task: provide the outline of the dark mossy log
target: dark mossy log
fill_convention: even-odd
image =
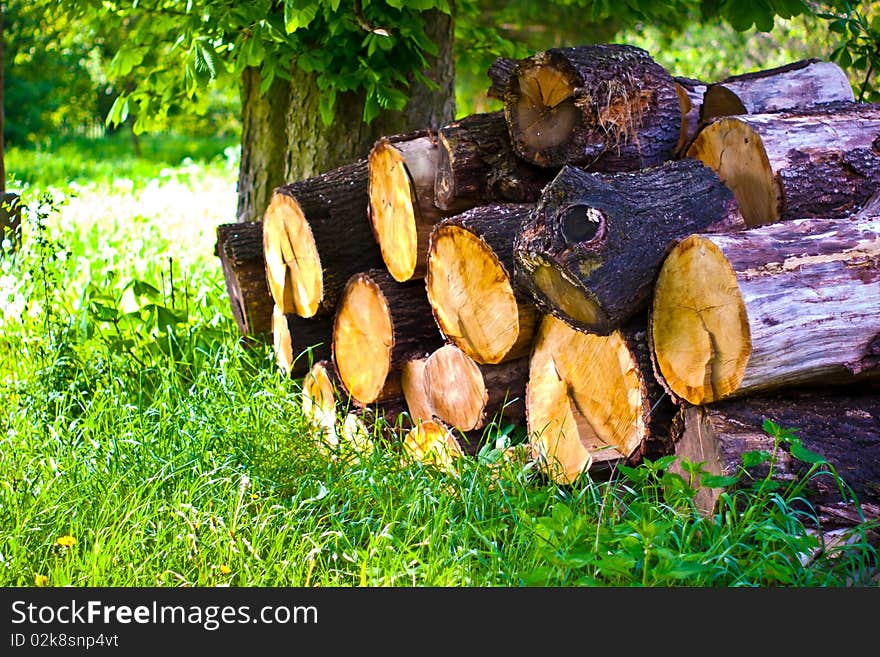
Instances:
[[[513,149],[504,113],[498,111],[471,115],[441,128],[438,133],[438,161],[434,192],[436,205],[443,210],[457,212],[494,202],[524,203],[537,201],[543,188],[559,169],[549,169],[532,164],[517,156]]]
[[[715,170],[735,194],[746,222],[750,227],[792,218],[841,216],[856,211],[880,186],[880,104],[838,102],[796,111],[716,118],[703,126],[686,152],[687,156],[699,159]]]
[[[504,102],[509,79],[519,61],[517,58],[499,57],[490,65],[487,71],[487,75],[490,81],[490,85],[487,91],[487,97]]]
[[[6,251],[12,252],[19,248],[21,241],[21,201],[18,193],[7,191],[0,191],[0,256]]]
[[[368,216],[368,167],[365,159],[311,178],[276,188],[263,218],[265,260],[267,278],[274,301],[285,313],[293,313],[303,317],[333,314],[339,297],[349,277],[355,273],[383,265],[381,253],[373,235]]]
[[[643,49],[623,44],[605,44],[549,49],[519,61],[511,73],[505,94],[504,109],[514,149],[522,158],[541,166],[558,167],[568,164],[604,171],[629,171],[657,165],[671,158],[679,137],[681,121],[681,108],[673,77]]]
[[[443,344],[443,337],[433,321],[423,282],[419,280],[401,282],[395,281],[386,270],[374,269],[351,277],[341,297],[333,328],[332,351],[339,378],[355,404],[365,405],[392,399],[402,399],[401,380],[401,369],[406,361],[413,356],[428,353]]]
[[[745,227],[734,196],[711,169],[692,159],[682,159],[632,173],[596,174],[574,167],[565,167],[544,192],[535,210],[523,225],[514,243],[516,284],[530,293],[542,312],[553,314],[581,330],[607,334],[623,325],[647,306],[659,267],[671,241],[682,238],[692,233]]]
[[[528,372],[528,358],[524,357],[495,365],[480,365],[455,345],[449,344],[435,350],[424,364],[423,383],[431,410],[434,416],[450,426],[465,431],[481,429],[494,421],[502,419],[515,423],[521,422],[525,415],[525,389]]]
[[[635,463],[645,456],[653,457],[671,451],[670,422],[675,410],[671,400],[653,376],[644,322],[636,322],[626,328],[604,336],[577,330],[551,315],[546,315],[540,325],[530,363],[526,395],[527,426],[533,451],[539,454],[544,469],[557,483],[570,483],[587,470],[598,470],[622,461]]]
[[[333,322],[333,317],[323,316],[304,318],[292,313],[282,313],[278,306],[273,306],[272,325],[273,346],[277,364],[282,372],[292,378],[301,378],[306,374],[315,362],[330,358]]]
[[[530,296],[514,286],[514,269],[513,246],[515,237],[533,209],[534,204],[493,204],[472,209],[446,219],[435,227],[431,236],[425,285],[436,322],[444,336],[479,363],[494,364],[522,357],[529,353],[537,320],[537,311]]]
[[[855,102],[852,87],[846,74],[837,64],[812,58],[769,69],[733,76],[712,84],[706,89],[700,113],[701,119],[705,121],[716,117],[747,114],[756,114],[806,108],[816,105],[840,101]]]
[[[700,123],[700,112],[705,92],[708,86],[705,82],[689,78],[676,77],[675,81],[681,109],[681,127],[677,144],[673,151],[674,157],[680,157],[689,145],[698,131]]]
[[[434,412],[427,394],[425,383],[424,373],[428,355],[408,358],[401,368],[401,388],[406,404],[408,412],[413,421],[428,420],[434,420]]]
[[[811,383],[846,384],[858,378],[872,379],[880,373],[880,215],[867,218],[789,220],[736,233],[693,235],[676,243],[664,261],[655,286],[650,325],[652,347],[659,381],[675,396],[697,406],[729,397]]]
[[[268,341],[272,331],[272,313],[275,305],[267,284],[263,245],[263,231],[262,222],[241,222],[217,225],[216,234],[215,255],[219,258],[234,319],[238,328],[240,335]]]
[[[698,492],[695,501],[701,512],[708,515],[715,511],[721,489],[702,486],[698,474],[693,480],[682,466],[684,459],[701,466],[709,474],[728,477],[742,474],[744,453],[762,450],[774,456],[772,474],[768,461],[751,467],[739,484],[747,484],[770,475],[778,483],[788,484],[795,480],[803,481],[814,459],[808,456],[806,461],[798,458],[801,447],[822,457],[830,467],[822,466],[822,473],[815,473],[807,479],[803,495],[812,505],[830,507],[855,500],[880,505],[880,394],[851,389],[837,394],[826,389],[786,391],[782,393],[727,400],[703,406],[685,406],[679,412],[675,450],[678,460],[669,468],[684,477]],[[765,420],[774,423],[780,428],[793,431],[795,440],[778,440],[764,429]],[[841,477],[849,490],[842,490],[832,472]]]
[[[435,206],[434,193],[439,153],[437,135],[432,131],[420,131],[412,134],[383,138],[376,143],[369,154],[369,215],[376,240],[380,247],[385,266],[396,281],[403,282],[424,276],[429,237],[432,226],[450,214]]]

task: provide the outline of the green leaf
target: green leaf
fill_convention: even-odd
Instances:
[[[128,97],[124,95],[120,95],[115,100],[108,113],[106,120],[106,126],[122,125],[128,117],[129,111]]]
[[[727,488],[736,484],[739,482],[739,477],[735,476],[709,475],[702,475],[700,479],[700,485],[711,488]]]
[[[320,7],[320,3],[298,0],[285,0],[284,5],[284,19],[285,29],[288,34],[292,33],[299,29],[308,27],[315,18]]]
[[[771,454],[765,450],[753,450],[744,453],[742,456],[742,464],[744,468],[750,468],[769,461],[771,460]]]
[[[827,461],[823,456],[804,447],[800,443],[796,443],[791,446],[790,451],[791,455],[795,458],[806,463],[817,464],[826,463]]]

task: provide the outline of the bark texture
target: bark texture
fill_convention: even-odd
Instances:
[[[267,340],[272,331],[272,313],[275,305],[267,284],[263,245],[262,221],[242,223],[224,224],[217,226],[216,235],[215,255],[220,259],[233,316],[240,334]]]

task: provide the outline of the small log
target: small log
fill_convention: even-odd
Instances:
[[[673,157],[681,157],[699,130],[701,121],[700,116],[703,100],[708,84],[697,80],[681,77],[675,77],[676,89],[679,98],[681,110],[681,127],[678,141],[673,151]]]
[[[273,306],[272,325],[273,347],[279,369],[286,375],[292,378],[301,378],[307,373],[315,362],[330,358],[333,321],[331,317],[320,317],[304,318],[292,313],[283,314],[278,306]]]
[[[415,134],[381,138],[373,147],[369,155],[369,215],[375,237],[380,247],[384,263],[394,279],[400,282],[423,277],[426,263],[428,242],[432,226],[449,214],[435,205],[434,194],[439,152],[436,134],[430,131],[422,131]]]
[[[547,167],[559,167],[568,164],[604,171],[627,171],[653,166],[670,159],[679,137],[681,118],[681,109],[673,77],[645,51],[631,45],[605,44],[550,49],[519,61],[510,75],[505,95],[504,108],[514,149],[525,160]]]
[[[487,97],[504,102],[508,82],[519,60],[515,58],[499,57],[488,67],[487,74],[490,81],[490,86],[487,90]]]
[[[301,407],[303,414],[313,431],[317,433],[321,439],[322,443],[334,450],[339,444],[339,409],[337,404],[339,395],[339,382],[332,361],[325,359],[314,363],[308,372],[303,377],[301,389]]]
[[[422,464],[432,465],[455,473],[457,461],[465,456],[465,452],[454,431],[440,422],[432,420],[427,420],[419,422],[406,433],[403,440],[404,453],[410,458]]]
[[[836,64],[818,59],[811,58],[772,68],[729,77],[708,86],[700,111],[701,120],[706,121],[716,117],[746,114],[759,114],[806,108],[825,103],[841,101],[855,102],[854,94],[846,73]]]
[[[414,422],[433,420],[434,414],[425,385],[424,377],[425,365],[429,356],[409,358],[401,367],[401,386],[408,413]]]
[[[636,462],[646,455],[651,457],[671,451],[669,424],[674,411],[672,403],[652,374],[646,328],[639,321],[606,337],[577,330],[551,315],[546,315],[540,325],[531,359],[526,394],[527,427],[533,451],[539,454],[544,469],[556,483],[571,483],[583,472],[603,469],[622,461]]]
[[[778,394],[726,400],[708,405],[681,408],[675,425],[678,429],[675,446],[676,461],[669,469],[680,474],[696,489],[695,505],[706,516],[717,511],[717,501],[723,489],[703,486],[698,475],[693,481],[680,462],[686,459],[713,475],[734,476],[742,473],[742,456],[749,451],[764,451],[775,456],[772,475],[766,463],[750,469],[742,484],[772,476],[772,480],[785,484],[803,477],[811,465],[791,455],[791,444],[783,442],[777,447],[774,438],[763,429],[764,420],[772,421],[783,429],[792,430],[804,448],[823,457],[850,489],[841,491],[830,470],[811,476],[803,495],[815,507],[831,507],[856,500],[862,503],[880,504],[880,394],[863,391],[849,390],[834,394],[825,389],[788,391]]]
[[[423,383],[432,414],[445,423],[464,432],[482,429],[492,422],[502,418],[518,424],[524,418],[525,412],[524,404],[526,380],[528,372],[528,358],[526,357],[496,365],[479,365],[458,347],[450,343],[432,352],[425,362],[423,376]]]
[[[535,210],[523,225],[514,243],[516,284],[530,293],[542,312],[553,314],[577,328],[607,335],[646,308],[660,264],[672,240],[697,232],[745,227],[734,197],[714,171],[692,159],[682,159],[637,172],[602,175],[566,166],[544,192]]]
[[[751,227],[788,219],[808,217],[838,217],[855,212],[880,186],[880,104],[838,102],[796,111],[715,118],[702,128],[687,151],[687,156],[698,159],[717,172],[723,181],[734,191],[747,225]]]
[[[356,405],[366,405],[391,399],[402,399],[401,370],[405,362],[413,356],[427,353],[443,344],[442,336],[431,318],[431,311],[422,281],[397,282],[386,270],[375,269],[351,276],[341,298],[333,329],[332,348],[334,363],[343,386]]]
[[[529,353],[537,320],[537,312],[531,298],[514,287],[513,247],[515,236],[533,208],[533,204],[493,204],[473,209],[446,219],[435,227],[430,240],[425,286],[434,317],[443,335],[478,363],[493,364],[522,357]]]
[[[263,218],[265,266],[268,283],[274,301],[286,315],[291,313],[304,317],[333,314],[340,295],[349,277],[355,273],[382,266],[381,252],[373,236],[368,217],[368,168],[366,160],[361,160],[317,176],[276,188]]]
[[[675,397],[697,406],[728,397],[811,383],[840,384],[880,375],[880,245],[880,215],[869,218],[791,220],[729,234],[693,235],[676,243],[664,261],[655,286],[650,331],[658,378]]]
[[[543,168],[529,163],[517,156],[513,149],[503,111],[470,115],[443,127],[438,132],[438,159],[434,193],[436,206],[448,212],[459,212],[478,206],[496,202],[524,203],[537,201],[543,188],[552,178],[558,170]]]
[[[275,305],[267,284],[263,245],[263,231],[262,222],[242,222],[218,225],[216,229],[215,255],[219,257],[234,320],[241,336],[252,337],[267,341],[272,331],[272,313]]]

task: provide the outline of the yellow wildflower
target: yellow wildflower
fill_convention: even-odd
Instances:
[[[227,575],[231,573],[232,572],[231,568],[227,565],[222,563],[219,567],[219,571],[221,575]]]
[[[77,540],[73,536],[69,535],[65,535],[60,537],[56,541],[56,545],[66,548],[69,548],[76,544]]]
[[[49,584],[49,577],[41,574],[36,574],[34,580],[35,586],[40,587],[47,587]]]

